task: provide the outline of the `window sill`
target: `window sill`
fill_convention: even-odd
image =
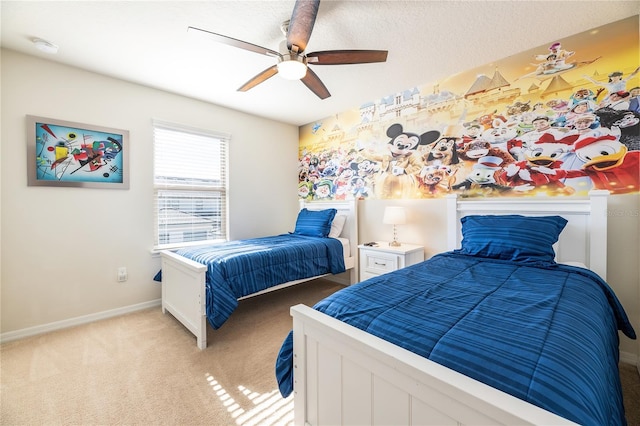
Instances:
[[[160,257],[160,253],[163,251],[176,251],[183,248],[203,246],[211,245],[220,244],[228,240],[218,239],[216,240],[200,241],[196,242],[180,244],[168,245],[157,247],[153,247],[150,251],[152,258]]]

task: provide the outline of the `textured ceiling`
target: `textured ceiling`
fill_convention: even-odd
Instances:
[[[273,58],[227,46],[187,33],[187,26],[195,26],[276,50],[283,37],[279,26],[290,17],[295,1],[126,1],[114,2],[92,1],[2,1],[1,5],[1,37],[2,47],[121,79],[187,96],[275,120],[300,125],[344,111],[402,90],[438,81],[451,75],[608,23],[640,13],[640,1],[322,1],[307,51],[339,49],[381,49],[389,51],[387,63],[312,67],[331,92],[331,98],[320,100],[299,81],[288,81],[276,76],[247,92],[237,92],[237,88],[259,72],[275,63]],[[37,51],[31,41],[35,36],[59,45],[58,54],[52,55]]]

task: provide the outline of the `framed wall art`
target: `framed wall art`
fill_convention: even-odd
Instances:
[[[129,132],[124,130],[27,115],[28,156],[28,186],[49,186],[95,188],[129,189],[128,163],[129,157]]]

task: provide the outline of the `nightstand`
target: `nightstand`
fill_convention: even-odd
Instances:
[[[359,245],[360,267],[360,281],[389,272],[397,270],[420,262],[424,260],[424,246],[403,243],[398,247],[390,246],[388,242],[379,241],[376,246],[371,246]]]

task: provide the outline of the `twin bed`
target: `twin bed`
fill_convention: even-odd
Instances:
[[[593,191],[588,200],[564,198],[544,199],[499,199],[464,201],[453,196],[447,199],[449,251],[416,265],[370,279],[334,293],[311,308],[301,305],[292,307],[293,330],[283,343],[276,365],[276,374],[282,395],[294,394],[295,425],[375,424],[457,425],[462,424],[548,424],[619,425],[625,422],[618,368],[618,329],[632,339],[636,336],[616,296],[601,278],[606,278],[607,192]]]
[[[208,246],[161,252],[162,311],[170,313],[195,335],[198,348],[205,349],[207,345],[207,322],[218,329],[231,314],[240,300],[308,281],[331,274],[342,274],[335,279],[347,285],[357,281],[357,205],[355,201],[333,202],[309,202],[301,201],[299,214],[294,233],[224,243]],[[329,222],[331,239],[316,236],[317,227],[315,212],[320,213],[334,210],[335,214]]]
[[[313,309],[303,305],[292,306],[293,329],[283,343],[276,364],[276,374],[282,395],[294,394],[294,422],[301,425],[368,424],[625,424],[618,370],[618,329],[632,339],[636,336],[619,301],[606,283],[607,191],[591,191],[589,199],[553,198],[490,199],[466,201],[453,196],[447,197],[449,250],[424,262],[347,287],[319,302]],[[199,348],[206,347],[207,305],[217,294],[207,294],[207,266],[172,253],[162,253],[162,305],[196,335]],[[357,220],[356,203],[303,203],[302,208],[324,210],[334,208],[347,219],[340,236],[349,240],[343,259],[351,285],[356,281]],[[265,289],[249,289],[252,295],[300,282],[296,280]]]

